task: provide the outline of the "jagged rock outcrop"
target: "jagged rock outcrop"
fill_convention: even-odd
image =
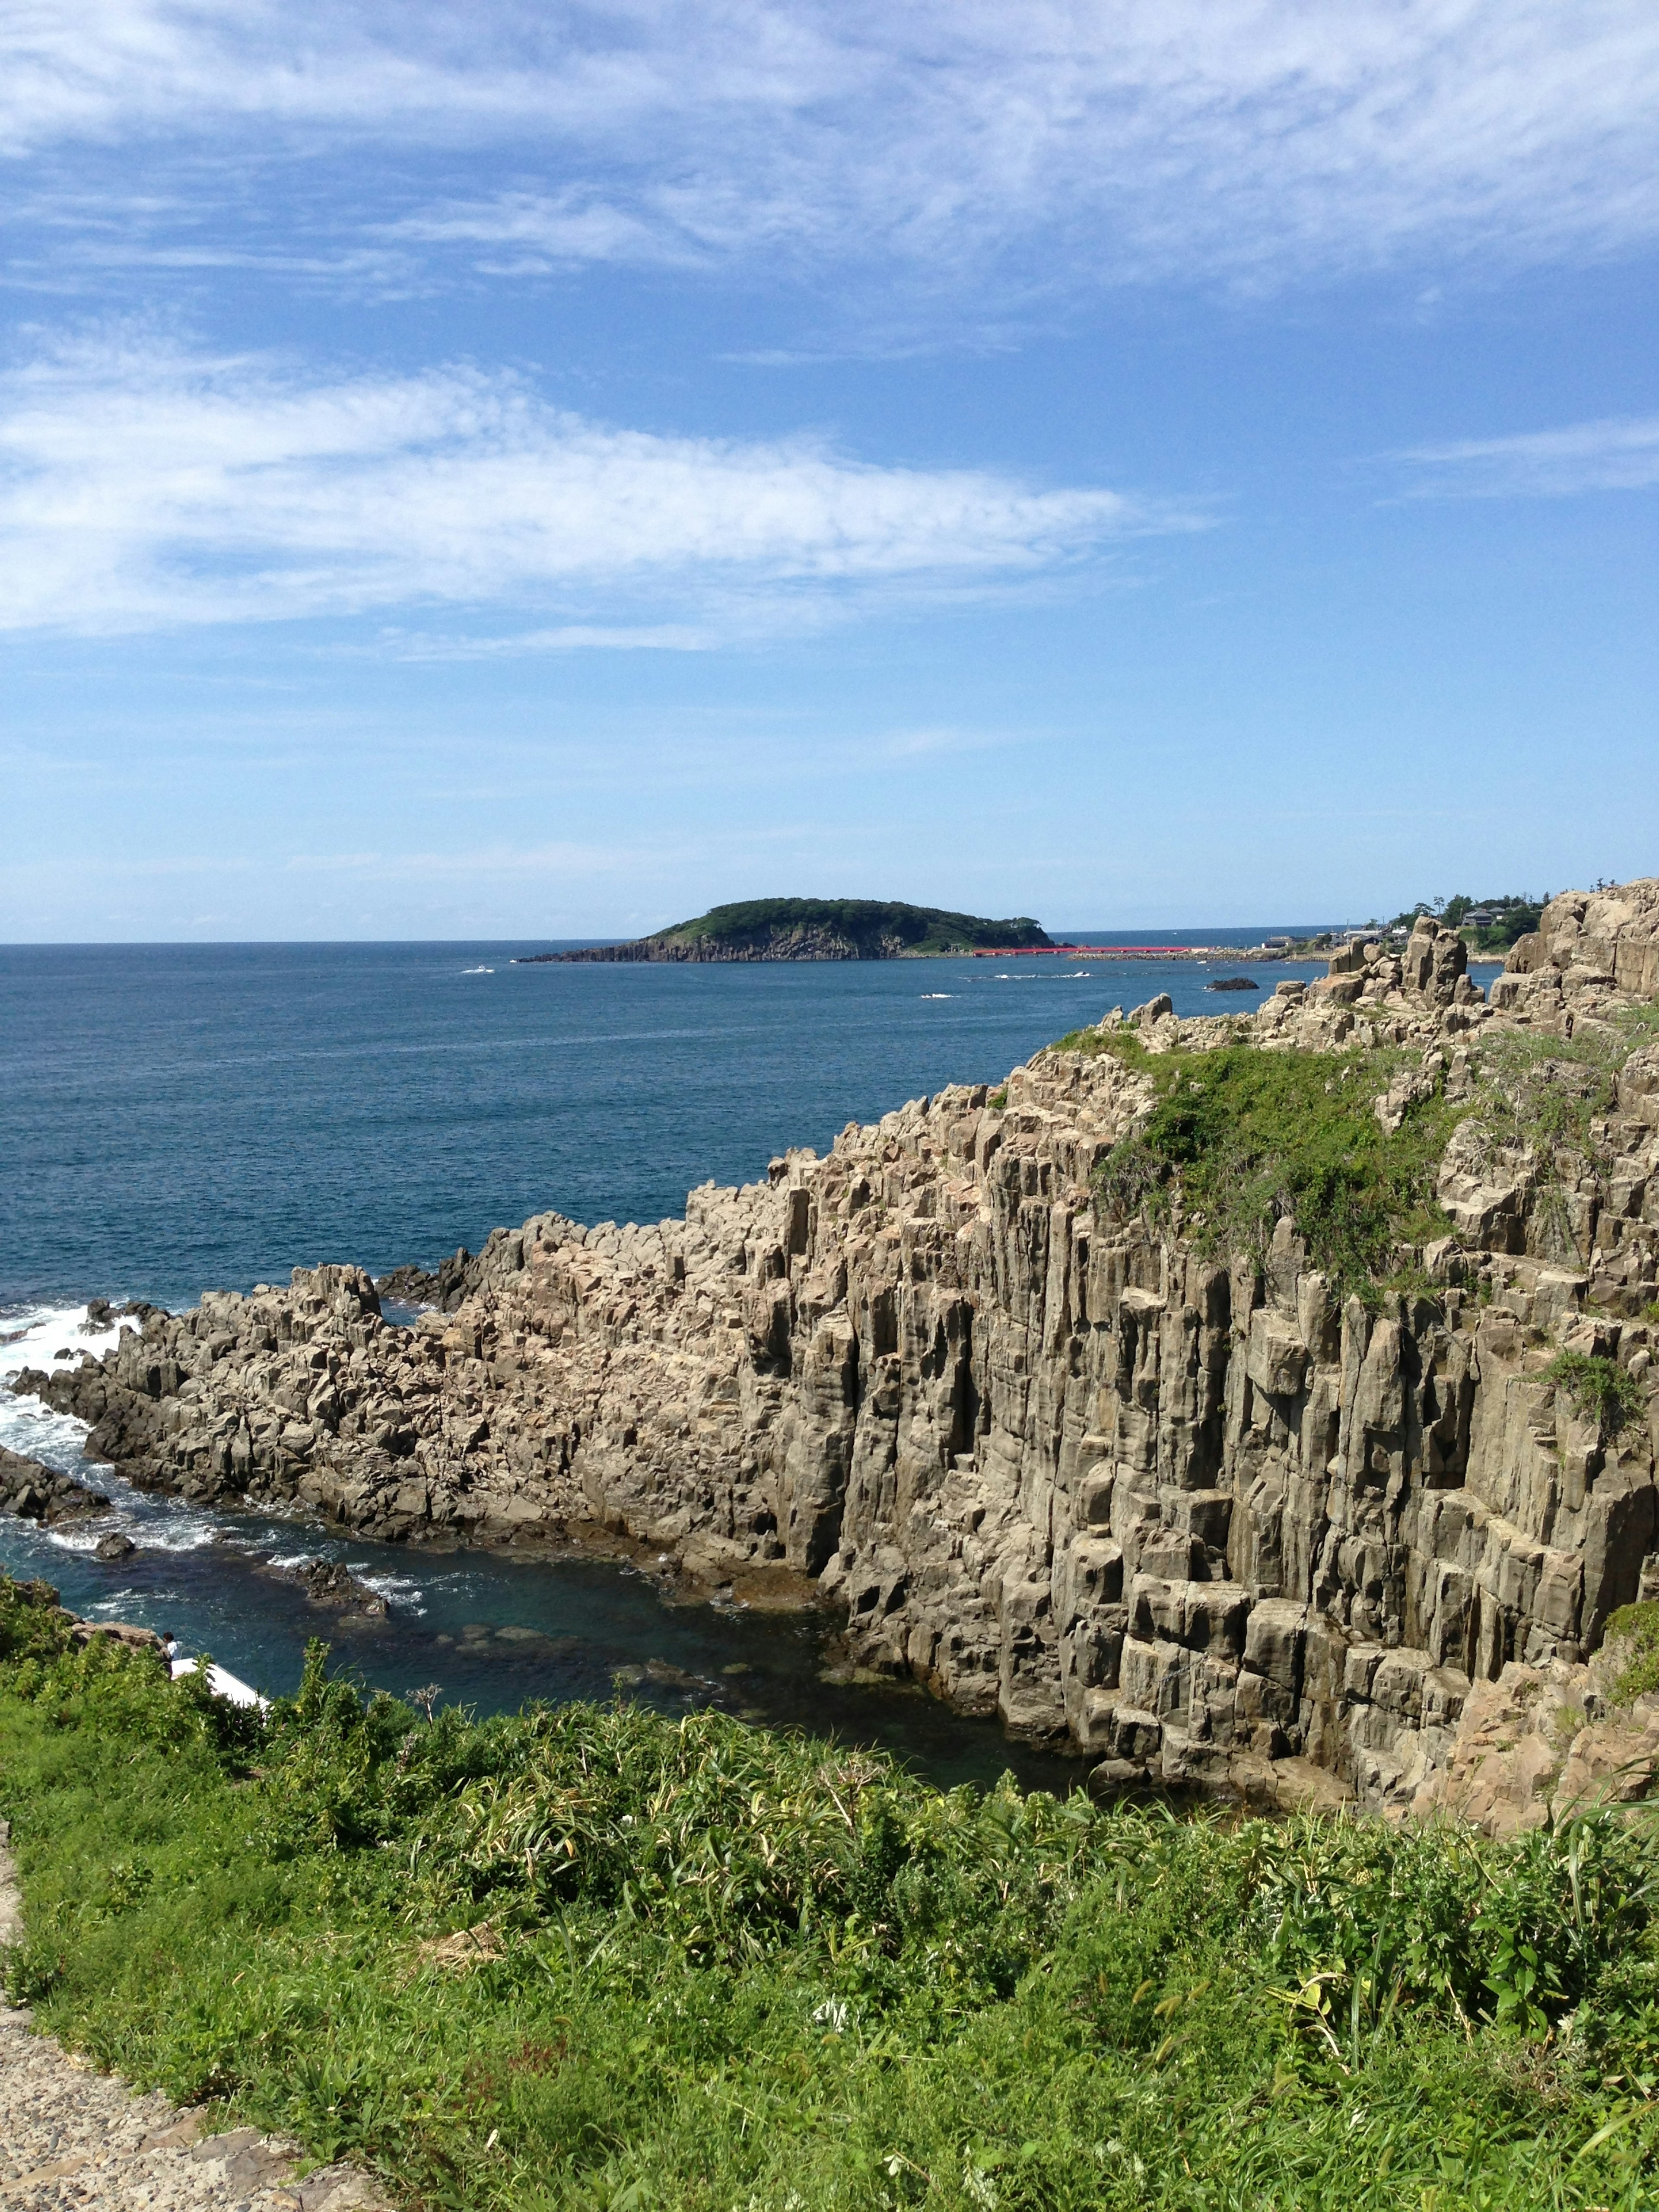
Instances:
[[[263,1571],[298,1586],[312,1604],[365,1619],[384,1620],[389,1613],[388,1602],[343,1563],[313,1558],[290,1565],[269,1565]]]
[[[1659,975],[1659,884],[1555,901],[1487,1004],[1467,975],[1463,941],[1425,917],[1404,951],[1345,950],[1320,983],[1285,982],[1253,1013],[1178,1022],[1166,999],[1109,1022],[1082,1049],[1042,1052],[998,1094],[959,1085],[774,1164],[765,1184],[691,1193],[684,1222],[584,1229],[551,1214],[491,1238],[459,1310],[390,1328],[368,1278],[349,1267],[296,1271],[289,1290],[210,1297],[180,1317],[151,1316],[101,1361],[28,1385],[94,1424],[91,1444],[135,1476],[204,1497],[289,1499],[384,1538],[546,1541],[596,1528],[672,1554],[706,1583],[804,1577],[843,1611],[858,1663],[914,1675],[957,1705],[1086,1752],[1109,1782],[1142,1773],[1290,1801],[1315,1785],[1405,1808],[1449,1769],[1460,1723],[1507,1670],[1581,1668],[1612,1609],[1659,1587],[1652,1418],[1585,1414],[1552,1370],[1563,1349],[1607,1364],[1647,1401],[1659,1303],[1659,1053],[1629,1021],[1625,975]],[[1395,1048],[1371,1110],[1387,1130],[1429,1089],[1468,1109],[1439,1171],[1449,1228],[1413,1255],[1413,1286],[1370,1305],[1336,1295],[1286,1215],[1260,1252],[1209,1255],[1178,1220],[1099,1211],[1091,1176],[1150,1107],[1147,1064],[1103,1048],[1126,1025],[1146,1050]],[[1576,1151],[1486,1089],[1507,1052],[1564,1096],[1601,1080]]]
[[[0,1447],[0,1512],[53,1526],[68,1521],[97,1516],[108,1511],[111,1500],[65,1474]]]

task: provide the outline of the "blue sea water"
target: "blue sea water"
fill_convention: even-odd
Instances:
[[[540,945],[452,944],[0,947],[0,1073],[5,1169],[0,1179],[0,1304],[104,1295],[184,1305],[210,1288],[245,1288],[322,1260],[353,1261],[378,1273],[406,1261],[428,1262],[548,1207],[584,1222],[678,1215],[696,1183],[751,1180],[787,1146],[827,1147],[840,1129],[952,1082],[994,1081],[1060,1033],[1168,989],[1180,1013],[1236,1009],[1247,1000],[1205,996],[1219,968],[1255,974],[1264,988],[1305,969],[1169,961],[957,960],[709,966],[512,964]],[[1193,931],[1174,941],[1225,942],[1226,933]]]
[[[319,1260],[353,1261],[377,1273],[407,1260],[427,1262],[550,1206],[583,1221],[677,1215],[695,1183],[752,1180],[787,1146],[827,1147],[839,1130],[952,1082],[994,1081],[1063,1032],[1167,989],[1179,1013],[1237,1010],[1256,1000],[1205,994],[1218,974],[1250,973],[1262,987],[1317,970],[1279,963],[1065,958],[698,967],[513,964],[545,945],[442,944],[0,948],[0,1386],[21,1367],[79,1353],[87,1299],[143,1297],[176,1309],[210,1288],[246,1289]],[[403,1692],[428,1683],[480,1710],[608,1692],[620,1669],[627,1691],[672,1711],[705,1703],[887,1745],[939,1780],[988,1779],[1011,1763],[1028,1783],[1054,1783],[1067,1771],[911,1693],[827,1680],[824,1624],[667,1603],[648,1577],[596,1563],[393,1551],[284,1522],[140,1497],[81,1459],[79,1427],[0,1389],[0,1443],[74,1472],[114,1496],[114,1521],[140,1547],[127,1562],[97,1562],[89,1534],[49,1533],[0,1516],[0,1568],[50,1577],[76,1611],[161,1627],[273,1692],[293,1688],[308,1635],[326,1634],[366,1680]],[[272,1565],[298,1553],[347,1559],[389,1597],[387,1622],[343,1626],[314,1608]],[[1259,943],[1267,931],[1162,933],[1170,943]]]

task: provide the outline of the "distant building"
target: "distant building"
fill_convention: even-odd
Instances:
[[[1497,917],[1491,910],[1480,907],[1468,911],[1464,918],[1468,925],[1480,928],[1491,927]]]

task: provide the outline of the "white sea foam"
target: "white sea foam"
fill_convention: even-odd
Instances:
[[[183,1513],[163,1519],[144,1521],[138,1538],[146,1548],[171,1553],[185,1553],[199,1550],[222,1540],[222,1531],[218,1523]]]
[[[125,1619],[125,1609],[131,1607],[141,1594],[131,1586],[84,1604],[84,1618],[105,1617],[113,1619]]]
[[[66,1553],[93,1553],[102,1537],[111,1532],[110,1516],[100,1516],[96,1529],[55,1528],[46,1530],[46,1541]]]
[[[84,1334],[89,1308],[84,1305],[35,1305],[0,1316],[0,1382],[5,1382],[25,1366],[55,1368],[75,1364],[85,1350],[102,1352],[115,1342],[121,1327],[134,1327],[132,1321],[116,1319],[109,1328]]]
[[[43,1532],[48,1543],[70,1553],[91,1551],[100,1536],[118,1530],[150,1551],[185,1553],[201,1549],[218,1540],[219,1523],[174,1500],[141,1494],[107,1468],[84,1457],[88,1423],[52,1410],[34,1396],[17,1396],[9,1385],[26,1366],[57,1372],[76,1364],[86,1351],[101,1355],[117,1343],[122,1327],[133,1328],[131,1319],[83,1334],[88,1308],[82,1306],[35,1306],[0,1318],[0,1445],[73,1476],[109,1496],[112,1510],[91,1529],[58,1528]]]
[[[15,1395],[11,1387],[15,1377],[27,1367],[57,1372],[76,1364],[84,1352],[101,1354],[116,1343],[122,1322],[89,1334],[83,1333],[88,1309],[84,1306],[35,1305],[0,1316],[0,1445],[64,1470],[78,1464],[88,1425],[50,1409],[37,1397]]]
[[[367,1563],[356,1564],[348,1562],[349,1571],[357,1575],[365,1588],[390,1604],[396,1604],[417,1617],[423,1617],[427,1610],[424,1589],[411,1578],[391,1573],[374,1574],[365,1571]]]

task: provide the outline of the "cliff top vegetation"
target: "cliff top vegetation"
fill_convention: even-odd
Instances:
[[[1451,1826],[1194,1819],[999,1790],[937,1792],[878,1758],[701,1714],[676,1723],[630,1707],[533,1708],[480,1723],[442,1707],[429,1715],[329,1679],[315,1649],[296,1698],[248,1716],[118,1646],[73,1647],[62,1615],[0,1580],[0,1796],[23,1872],[28,1937],[5,1963],[12,1996],[97,2063],[380,2169],[410,2203],[579,2212],[1095,2212],[1095,2208],[1615,2207],[1649,2203],[1659,2161],[1659,1932],[1650,1829],[1602,1812],[1500,1845]]]
[[[1152,1085],[1152,1106],[1138,1127],[1115,1145],[1094,1173],[1093,1184],[1102,1213],[1121,1218],[1138,1212],[1162,1223],[1179,1206],[1182,1228],[1201,1250],[1262,1254],[1279,1218],[1291,1216],[1313,1261],[1340,1294],[1356,1293],[1373,1304],[1390,1283],[1409,1273],[1417,1249],[1449,1226],[1434,1200],[1436,1173],[1453,1128],[1468,1108],[1447,1101],[1443,1078],[1419,1080],[1401,1099],[1398,1125],[1384,1128],[1374,1104],[1414,1057],[1397,1051],[1264,1051],[1247,1042],[1205,1051],[1148,1052],[1132,1031],[1082,1030],[1060,1040],[1055,1049],[1112,1053]]]
[[[1488,1037],[1459,1097],[1449,1098],[1443,1066],[1424,1066],[1419,1054],[1397,1048],[1265,1050],[1246,1039],[1216,1048],[1150,1052],[1132,1029],[1083,1029],[1060,1039],[1054,1049],[1115,1056],[1149,1084],[1152,1101],[1139,1126],[1115,1145],[1092,1176],[1097,1207],[1110,1218],[1140,1213],[1157,1224],[1174,1218],[1200,1251],[1262,1253],[1279,1218],[1291,1215],[1313,1261],[1342,1293],[1356,1293],[1373,1306],[1387,1289],[1416,1286],[1421,1247],[1451,1228],[1436,1198],[1439,1169],[1454,1132],[1467,1120],[1477,1124],[1474,1154],[1490,1164],[1504,1152],[1528,1158],[1543,1239],[1559,1258],[1577,1256],[1566,1190],[1583,1177],[1607,1185],[1617,1164],[1606,1143],[1604,1119],[1615,1103],[1619,1071],[1659,1037],[1659,1004],[1636,1003],[1568,1036],[1516,1031]]]
[[[752,945],[793,931],[819,932],[842,938],[872,951],[886,942],[897,942],[906,951],[939,953],[957,949],[1044,946],[1052,939],[1030,916],[996,920],[896,902],[776,897],[722,904],[702,915],[657,933],[661,938],[689,940],[717,939],[737,945]]]

